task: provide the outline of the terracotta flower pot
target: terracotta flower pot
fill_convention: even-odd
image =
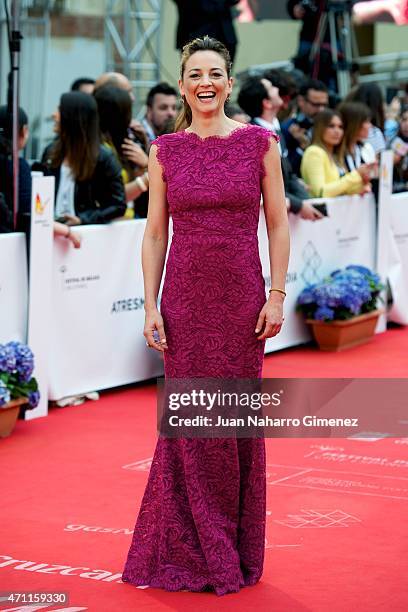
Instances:
[[[10,435],[14,428],[18,417],[19,413],[20,406],[27,403],[27,398],[17,398],[0,407],[0,438],[4,438]]]
[[[313,335],[321,350],[326,351],[339,351],[362,344],[368,341],[374,334],[378,319],[382,311],[376,310],[369,313],[359,315],[347,320],[323,321],[319,321],[307,318],[306,322],[312,327]]]

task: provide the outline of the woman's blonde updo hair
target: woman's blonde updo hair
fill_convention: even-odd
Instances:
[[[225,63],[228,76],[230,79],[232,66],[231,58],[228,49],[221,42],[208,36],[194,39],[183,47],[182,52],[181,59],[180,78],[183,79],[186,63],[193,54],[200,51],[212,51],[219,54],[223,59]],[[192,121],[192,114],[191,109],[187,102],[186,98],[183,95],[183,106],[176,120],[175,127],[175,132],[183,130],[190,126]]]

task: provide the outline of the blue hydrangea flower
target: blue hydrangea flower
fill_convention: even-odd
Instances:
[[[343,296],[343,306],[348,309],[355,315],[359,314],[363,302],[358,295],[350,294]]]
[[[38,406],[40,398],[40,394],[38,390],[36,391],[30,392],[28,396],[28,401],[31,408],[35,408]]]
[[[301,293],[297,301],[298,309],[308,316],[320,320],[331,320],[339,318],[345,318],[360,314],[364,306],[369,304],[383,287],[378,275],[363,266],[351,265],[346,268],[333,271],[331,275],[311,287],[306,287]]]
[[[16,372],[16,358],[14,350],[11,346],[7,345],[0,345],[0,372],[11,373],[9,374]]]
[[[4,405],[9,402],[11,398],[10,393],[3,381],[0,380],[0,407]]]
[[[306,287],[301,293],[298,298],[298,304],[305,305],[314,303],[316,298],[315,297],[313,289],[309,287]]]
[[[335,314],[333,309],[327,307],[321,306],[315,311],[314,318],[317,320],[325,321],[326,320],[333,320]]]
[[[16,361],[16,368],[20,381],[24,382],[28,382],[32,376],[33,371],[34,367],[34,357],[32,352],[30,348],[26,345],[19,342],[12,341],[5,345],[15,352],[14,353]]]

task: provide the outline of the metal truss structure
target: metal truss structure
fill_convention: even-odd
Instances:
[[[121,72],[127,76],[132,84],[135,96],[135,110],[138,117],[142,114],[147,91],[158,82],[160,75],[160,54],[161,32],[162,0],[107,0],[105,19],[105,47],[106,67],[107,71]]]

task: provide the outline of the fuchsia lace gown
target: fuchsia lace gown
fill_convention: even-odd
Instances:
[[[174,232],[168,258],[160,308],[164,320],[168,349],[165,353],[165,376],[171,378],[195,377],[256,378],[261,376],[265,344],[257,340],[254,331],[259,313],[265,302],[265,290],[258,250],[257,234],[264,156],[268,149],[271,133],[258,126],[238,127],[227,137],[213,136],[202,139],[194,133],[180,132],[159,137],[155,142],[167,187],[167,196]],[[262,574],[264,555],[266,486],[265,475],[265,445],[263,439],[167,439],[159,437],[122,579],[135,585],[148,585],[173,591],[183,589],[192,591],[213,590],[219,595],[238,591],[242,586],[255,584]]]

